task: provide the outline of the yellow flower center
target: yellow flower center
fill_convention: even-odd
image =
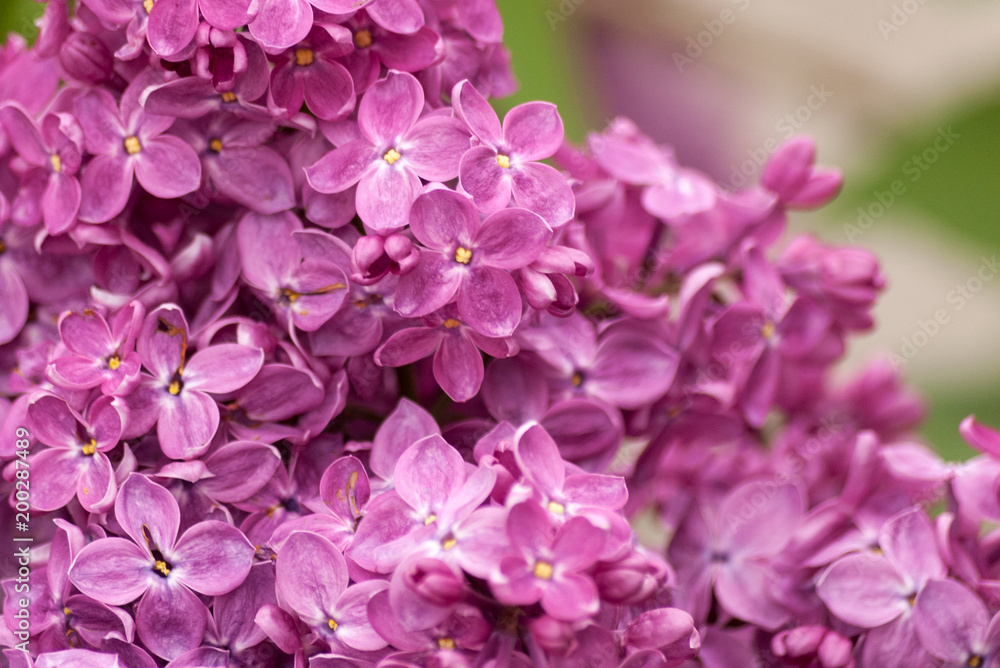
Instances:
[[[581,387],[583,380],[582,374],[578,372],[572,375],[571,380],[571,384],[575,387]]]
[[[171,395],[176,396],[180,394],[181,388],[179,380],[172,380],[168,387],[168,391]]]
[[[548,505],[548,509],[553,513],[561,515],[565,513],[565,506],[558,502],[554,501],[550,501]]]
[[[301,294],[290,289],[287,288],[282,290],[282,294],[289,302],[293,303],[298,300],[301,296]]]
[[[443,326],[449,329],[453,329],[459,327],[461,323],[455,319],[450,318],[443,321]]]
[[[226,92],[221,95],[222,100],[226,103],[230,103],[236,101],[237,97],[233,92]]]
[[[496,159],[499,166],[505,169],[510,168],[510,159],[508,155],[502,154],[498,154]]]
[[[454,650],[456,646],[455,641],[451,638],[447,637],[439,638],[437,642],[440,649],[445,650]]]
[[[472,250],[460,246],[456,249],[455,254],[455,261],[462,264],[469,264],[472,258]]]
[[[305,48],[300,48],[295,51],[295,59],[297,65],[303,67],[313,64],[315,58],[313,50]]]
[[[87,456],[91,456],[95,454],[96,450],[96,439],[91,438],[88,444],[83,444],[82,453]]]
[[[143,7],[147,14],[150,13],[154,5],[154,0],[143,0]]]
[[[766,340],[770,340],[773,336],[775,332],[776,328],[775,324],[769,320],[764,323],[762,327],[761,332],[762,337]]]
[[[162,560],[156,560],[154,566],[154,570],[160,573],[165,576],[170,574],[170,570],[168,567],[166,562]]]
[[[50,162],[52,169],[55,173],[61,173],[62,169],[62,165],[60,156],[56,154],[52,154],[50,157]]]
[[[330,618],[329,620],[328,618],[328,626],[331,630],[335,630],[337,629],[339,625],[334,619]]]
[[[72,614],[71,610],[68,606],[64,606],[63,611],[64,615],[69,616]]]
[[[437,520],[437,516],[435,514],[431,514],[427,516],[427,517],[424,521],[424,525],[429,525]]]
[[[142,151],[142,146],[138,138],[135,135],[125,138],[124,145],[126,152],[130,155],[135,155]]]
[[[537,561],[534,566],[533,573],[536,577],[545,580],[549,580],[552,578],[554,569],[550,563],[545,561]]]
[[[209,146],[210,150],[216,153],[220,153],[223,147],[222,141],[218,138],[214,138],[210,141]]]
[[[354,34],[354,42],[357,48],[362,49],[370,47],[374,41],[371,33],[368,29],[363,29]]]
[[[121,359],[120,359],[119,355],[115,354],[108,359],[108,368],[111,370],[116,370],[120,367],[121,363]]]
[[[394,148],[390,148],[383,156],[383,159],[390,165],[394,164],[398,160],[401,158],[401,154]]]
[[[457,540],[453,536],[449,536],[449,537],[442,541],[442,546],[445,551],[452,549],[457,544]]]
[[[967,661],[967,665],[971,668],[979,668],[982,664],[982,658],[977,655],[971,655]]]

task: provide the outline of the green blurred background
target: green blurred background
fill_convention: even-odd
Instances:
[[[927,397],[932,411],[924,435],[948,457],[963,458],[971,452],[956,434],[959,421],[970,412],[991,425],[1000,425],[1000,280],[988,284],[962,314],[947,297],[957,282],[974,275],[982,259],[1000,251],[1000,14],[992,3],[961,0],[933,5],[913,0],[844,0],[840,6],[782,0],[761,3],[745,0],[498,0],[521,91],[496,105],[502,110],[529,99],[544,99],[558,103],[570,138],[579,141],[620,112],[635,116],[656,139],[675,145],[682,161],[706,170],[725,184],[766,141],[785,135],[780,119],[803,108],[812,93],[829,84],[832,101],[817,103],[797,129],[817,136],[821,161],[844,166],[846,190],[828,210],[792,220],[793,231],[812,231],[832,243],[866,245],[885,258],[891,288],[879,311],[879,332],[860,343],[847,365],[853,367],[881,351],[898,353],[927,317],[943,307],[954,317],[905,365],[908,378]],[[0,29],[31,35],[43,5],[27,0],[0,0]],[[907,190],[859,236],[849,233],[859,215],[903,177]],[[914,179],[905,171],[912,157],[928,151],[939,131],[947,128],[960,138]]]

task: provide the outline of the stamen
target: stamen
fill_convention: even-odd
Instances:
[[[177,380],[172,380],[168,387],[168,391],[171,395],[176,396],[180,394],[181,388],[181,383]]]
[[[471,250],[461,246],[459,246],[455,252],[455,261],[462,264],[470,264],[472,257],[472,252]]]
[[[301,297],[301,293],[286,288],[282,290],[282,295],[288,302],[293,303]]]
[[[373,38],[371,33],[368,29],[363,29],[354,34],[354,40],[355,46],[360,49],[368,48],[373,44]]]
[[[209,146],[210,150],[216,153],[220,153],[223,147],[222,141],[218,138],[214,138],[210,141]]]
[[[57,154],[52,154],[50,157],[50,162],[52,169],[55,173],[61,173],[62,169],[61,157]]]
[[[334,619],[330,618],[329,620],[328,618],[328,626],[331,630],[335,630],[337,629],[339,625]]]
[[[108,359],[107,363],[110,370],[117,370],[121,364],[121,360],[118,354],[114,354]]]
[[[510,168],[510,159],[508,155],[502,154],[497,154],[497,162],[500,167],[506,169]]]
[[[766,340],[770,340],[773,336],[775,332],[776,326],[771,320],[766,321],[761,330],[761,336]]]
[[[549,511],[562,516],[565,512],[565,506],[558,502],[554,501],[550,501],[548,505]]]
[[[442,546],[445,551],[447,551],[455,547],[457,541],[452,535],[442,541]]]
[[[394,164],[398,160],[401,158],[401,154],[394,148],[390,148],[383,156],[383,159],[390,165]]]
[[[577,372],[572,375],[571,379],[571,383],[573,387],[577,387],[577,388],[581,386],[583,381],[583,377],[581,373]]]
[[[435,514],[431,514],[425,519],[424,523],[425,525],[429,525],[437,520],[437,516]]]
[[[150,13],[154,5],[154,0],[143,0],[143,7],[147,14]]]
[[[451,638],[447,637],[439,638],[437,642],[440,649],[445,650],[454,650],[456,646],[455,641]]]
[[[154,571],[158,572],[164,576],[168,576],[171,571],[166,562],[161,560],[156,560],[154,566]]]
[[[124,145],[126,152],[130,155],[136,155],[142,151],[142,146],[138,138],[134,135],[125,138]]]
[[[64,606],[63,611],[63,612],[65,616],[69,616],[72,614],[71,610],[68,606]]]
[[[548,562],[544,561],[537,561],[534,566],[533,570],[533,574],[537,577],[544,580],[549,580],[552,578],[554,570],[552,565]]]
[[[224,92],[221,96],[224,103],[230,103],[236,101],[237,97],[233,92]]]
[[[982,662],[982,658],[978,655],[971,655],[967,661],[967,666],[971,668],[979,668],[983,665]]]
[[[83,444],[82,453],[87,456],[91,456],[95,454],[97,445],[95,439],[91,438],[88,444]]]
[[[295,58],[297,66],[304,67],[313,64],[315,58],[314,53],[311,49],[303,48],[295,50]]]
[[[0,242],[0,254],[4,254],[7,250],[7,246],[1,239]]]
[[[449,318],[442,323],[445,328],[452,329],[459,327],[461,323],[455,319]]]

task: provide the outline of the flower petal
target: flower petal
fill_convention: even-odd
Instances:
[[[149,590],[136,607],[136,628],[138,637],[148,649],[159,657],[170,660],[198,647],[201,643],[208,622],[208,611],[194,593],[170,578],[156,577]]]
[[[261,349],[239,344],[219,344],[202,349],[190,359],[183,374],[185,389],[216,393],[228,393],[238,390],[252,380],[263,365],[265,355]]]
[[[463,320],[481,334],[494,338],[511,336],[521,318],[522,306],[520,293],[512,277],[505,271],[491,267],[479,266],[469,271],[458,292],[457,306]]]
[[[255,549],[239,529],[219,521],[210,520],[198,523],[186,531],[169,555],[174,560],[171,575],[188,587],[201,594],[216,596],[230,592],[244,581],[251,568]]]
[[[97,540],[85,546],[75,558],[69,574],[71,582],[84,594],[109,605],[123,605],[132,601],[146,591],[152,581],[159,578],[153,570],[153,559],[135,544],[122,538],[112,537]]]
[[[154,196],[166,199],[176,198],[195,191],[201,183],[201,162],[192,147],[180,138],[168,135],[162,135],[145,141],[141,151],[134,160],[136,177],[145,190]]]

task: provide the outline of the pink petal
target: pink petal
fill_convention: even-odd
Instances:
[[[511,270],[523,267],[536,260],[547,245],[553,231],[538,215],[522,209],[504,209],[490,216],[484,221],[475,241],[475,248],[486,264],[502,269]]]
[[[76,494],[77,484],[84,466],[81,454],[77,451],[54,449],[46,449],[34,456],[30,462],[33,473],[31,481],[31,504],[33,508],[45,512],[56,510],[66,505]]]
[[[0,261],[0,316],[0,344],[8,343],[18,336],[27,319],[29,302],[26,290],[19,274],[13,263],[6,261]]]
[[[503,121],[503,135],[506,147],[522,161],[537,161],[552,156],[562,144],[564,133],[563,123],[554,104],[546,102],[529,102],[515,107],[508,112]]]
[[[433,250],[450,252],[456,243],[470,248],[479,226],[479,216],[473,203],[466,197],[454,191],[443,189],[436,189],[420,195],[414,202],[409,214],[409,223],[415,237],[424,245]]]
[[[140,546],[146,546],[150,549],[169,550],[174,544],[180,523],[180,513],[177,501],[169,491],[140,474],[132,473],[122,485],[115,503],[115,517],[127,534]]]
[[[441,116],[431,116],[419,121],[406,133],[401,146],[401,151],[408,165],[422,178],[429,181],[444,182],[458,177],[461,158],[469,148],[470,137],[466,126],[458,119]]]
[[[455,85],[452,92],[452,103],[458,117],[465,121],[475,135],[491,148],[499,148],[503,140],[501,125],[496,113],[485,99],[467,79]]]
[[[478,393],[484,377],[484,368],[481,355],[477,347],[462,334],[450,334],[443,337],[439,348],[433,359],[433,370],[435,379],[449,397],[458,402],[468,401]]]
[[[207,450],[218,427],[220,418],[218,406],[214,399],[200,391],[184,389],[179,397],[170,396],[161,401],[160,415],[157,426],[157,432],[163,453],[172,459],[193,459],[201,456]]]
[[[526,163],[512,170],[513,182],[512,188],[515,201],[521,206],[539,214],[551,227],[557,227],[570,220],[575,212],[575,199],[566,178],[552,167],[539,163]]]
[[[374,146],[368,141],[362,138],[347,143],[328,153],[315,164],[305,169],[305,174],[310,185],[320,193],[332,193],[344,191],[357,183],[362,177],[381,157]]]
[[[175,561],[171,576],[197,592],[205,595],[216,596],[230,592],[244,581],[251,568],[255,548],[237,528],[219,521],[210,520],[201,522],[187,530],[169,555]]]
[[[242,501],[261,490],[271,478],[281,462],[280,454],[273,446],[250,442],[234,441],[218,449],[206,459],[205,464],[214,477],[201,481],[201,490],[215,500],[226,503]]]
[[[113,537],[97,540],[87,545],[77,554],[69,573],[71,582],[83,593],[99,601],[112,605],[123,605],[139,597],[158,576],[153,569],[153,559],[135,544],[125,539]]]
[[[133,172],[133,161],[122,155],[97,155],[84,169],[81,175],[82,198],[79,213],[80,220],[93,223],[101,223],[112,219],[124,209],[132,192]]]
[[[309,3],[304,0],[263,0],[258,13],[249,26],[250,34],[269,52],[276,52],[290,47],[305,39],[313,25],[313,12]]]
[[[85,510],[94,513],[101,513],[111,509],[114,504],[117,488],[111,463],[103,452],[98,452],[86,458],[90,460],[82,470],[76,488],[77,496]]]
[[[449,303],[462,284],[464,272],[459,264],[437,253],[421,251],[418,264],[412,271],[400,277],[395,295],[394,306],[399,313],[407,317],[419,317],[430,314]]]
[[[155,138],[146,140],[140,153],[136,154],[135,163],[136,177],[143,188],[153,195],[165,199],[172,199],[195,191],[201,183],[201,163],[193,148],[186,142],[177,137],[162,135]]]
[[[276,562],[277,590],[279,595],[303,620],[310,624],[327,621],[324,617],[333,612],[338,598],[347,587],[348,582],[347,565],[343,555],[326,539],[312,533],[293,532],[283,545]]]
[[[419,178],[410,170],[397,164],[392,166],[383,160],[377,162],[374,170],[365,174],[358,183],[356,201],[358,214],[366,225],[379,232],[384,232],[406,226],[411,205],[422,188]]]
[[[910,593],[906,584],[892,565],[885,558],[869,552],[849,555],[838,560],[825,571],[816,586],[817,594],[835,616],[850,624],[863,628],[873,628],[888,623],[908,610],[907,597]]]
[[[460,182],[463,189],[472,196],[478,209],[485,214],[493,213],[506,207],[511,199],[511,170],[499,166],[496,151],[486,146],[479,146],[467,150],[460,163]]]
[[[169,579],[157,577],[148,591],[136,607],[136,628],[138,637],[150,651],[162,658],[170,660],[198,647],[201,643],[208,620],[208,610],[192,592],[180,584]]]
[[[185,389],[216,393],[228,393],[238,390],[251,381],[263,365],[265,355],[262,349],[238,344],[219,344],[202,349],[190,359],[183,374]]]
[[[424,24],[424,18],[422,10],[416,0],[383,0],[367,5],[366,10],[373,20],[380,26],[391,32],[403,34],[412,34],[421,28]]]
[[[406,365],[431,355],[436,351],[444,335],[436,328],[415,327],[401,330],[392,335],[382,346],[375,351],[374,357],[377,364],[381,366],[397,367]]]
[[[391,71],[385,78],[377,82],[367,91],[358,107],[358,125],[363,135],[373,144],[377,146],[398,141],[416,122],[423,107],[424,99],[423,90],[415,77],[408,73]]]
[[[318,117],[324,120],[334,121],[345,117],[353,111],[355,102],[354,83],[348,71],[340,63],[320,58],[313,63],[308,81],[304,89],[305,101],[311,111]]]
[[[510,336],[520,321],[522,309],[520,293],[512,277],[505,271],[491,267],[479,266],[469,270],[458,293],[457,306],[463,320],[481,334],[494,338]]]
[[[397,493],[412,508],[419,512],[438,511],[443,508],[449,497],[459,490],[466,479],[465,464],[460,454],[439,435],[431,435],[420,440],[408,448],[402,455],[396,465],[393,477]]]
[[[191,43],[198,28],[198,12],[196,0],[157,0],[149,13],[147,28],[147,35],[150,45],[157,54],[164,57],[175,55]]]

